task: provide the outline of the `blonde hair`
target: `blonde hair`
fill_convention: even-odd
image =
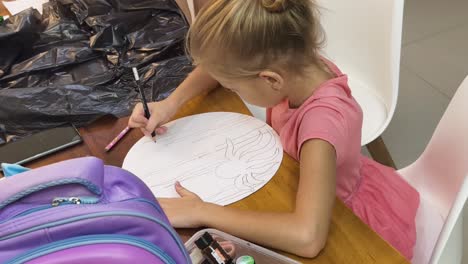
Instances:
[[[210,0],[201,10],[189,32],[187,42],[187,50],[196,65],[202,65],[211,72],[233,78],[248,78],[255,77],[263,70],[284,70],[301,75],[305,68],[312,64],[320,65],[318,52],[324,41],[322,30],[319,20],[318,8],[312,0]]]

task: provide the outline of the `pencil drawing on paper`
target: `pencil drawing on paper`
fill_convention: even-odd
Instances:
[[[203,200],[223,205],[237,201],[253,193],[262,187],[273,177],[281,163],[283,152],[278,135],[266,124],[249,116],[233,113],[209,113],[184,118],[168,124],[169,130],[168,134],[159,138],[156,144],[150,140],[145,138],[140,140],[130,151],[125,159],[123,167],[141,178],[152,190],[156,197],[177,197],[174,188],[175,181],[179,181],[182,185],[198,194]]]

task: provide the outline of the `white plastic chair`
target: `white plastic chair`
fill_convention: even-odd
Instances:
[[[361,106],[364,114],[361,145],[366,145],[381,135],[391,121],[396,107],[399,83],[400,57],[404,0],[360,0],[354,1],[332,0],[319,0],[317,2],[321,8],[322,15],[321,20],[326,36],[325,56],[338,65],[341,70],[348,75],[350,87],[355,98]]]
[[[446,110],[424,152],[414,163],[398,172],[415,188],[419,191],[421,203],[416,216],[417,239],[414,251],[413,264],[460,263],[462,255],[462,221],[457,221],[461,215],[463,208],[468,196],[468,76],[461,85]],[[450,256],[456,262],[439,262],[443,251],[449,239],[451,238]]]

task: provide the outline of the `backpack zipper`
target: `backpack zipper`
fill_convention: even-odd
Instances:
[[[54,207],[61,205],[68,204],[73,204],[77,205],[82,204],[96,204],[99,202],[99,198],[95,197],[59,197],[53,199],[51,204],[53,208]]]
[[[67,200],[71,198],[55,198],[50,205],[43,205],[28,209],[13,216],[9,216],[0,222],[2,224],[10,220],[43,210],[49,209],[53,207],[65,205],[69,205],[90,204],[99,204],[99,198],[89,197],[77,197],[82,202],[78,203],[74,199],[75,203],[61,200]],[[126,200],[118,201],[120,202],[135,201],[145,203],[151,205],[155,209],[161,214],[165,213],[154,203],[150,201],[143,198],[132,198]],[[63,202],[57,202],[58,204],[54,206],[55,199],[58,199]]]
[[[43,205],[37,206],[33,208],[30,208],[11,217],[8,217],[1,221],[0,220],[0,224],[2,224],[6,222],[15,218],[23,216],[40,211],[63,205],[67,205],[92,204],[96,204],[99,202],[99,198],[95,197],[59,197],[53,199],[50,205]]]
[[[17,193],[4,201],[0,201],[0,210],[12,203],[17,201],[33,193],[52,187],[70,184],[80,184],[86,187],[88,190],[97,195],[101,195],[102,191],[100,187],[89,181],[84,179],[78,178],[66,178],[68,179],[63,179],[50,182],[43,184],[38,185]]]

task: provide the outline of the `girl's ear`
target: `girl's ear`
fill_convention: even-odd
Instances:
[[[283,77],[279,74],[275,72],[267,70],[266,70],[259,73],[259,77],[267,83],[272,89],[276,91],[280,91],[283,87],[284,83],[284,81]]]

